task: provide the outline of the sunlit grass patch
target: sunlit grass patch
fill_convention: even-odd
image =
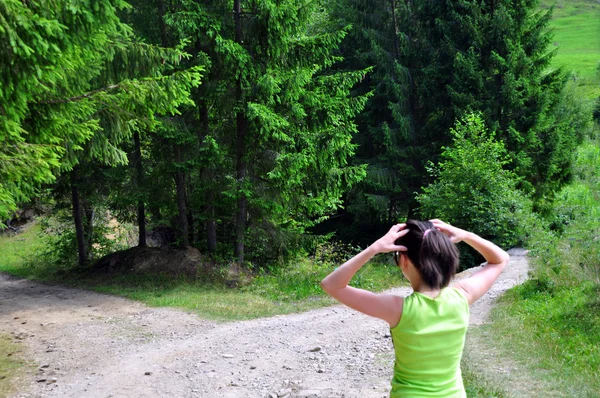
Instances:
[[[272,273],[261,275],[255,278],[251,284],[244,289],[274,300],[293,301],[324,295],[319,282],[341,264],[316,262],[308,258],[299,260]],[[350,284],[355,287],[375,291],[381,291],[402,285],[407,285],[399,268],[392,264],[390,255],[386,256],[380,255],[371,262],[366,264],[354,277]]]
[[[10,231],[3,233],[0,237],[0,271],[10,272],[11,274],[21,276],[27,276],[32,272],[26,266],[28,261],[34,258],[44,247],[39,235],[40,231],[40,226],[36,223],[32,223],[23,229],[20,233],[16,234]]]
[[[524,364],[531,373],[544,378],[546,383],[552,386],[554,391],[570,397],[594,397],[600,389],[600,305],[598,288],[591,284],[569,287],[551,287],[534,279],[511,291],[503,297],[498,307],[492,312],[493,324],[489,327],[498,338],[499,348],[510,354],[513,359]]]
[[[17,378],[24,366],[24,362],[19,358],[18,354],[20,347],[14,343],[9,335],[4,335],[0,334],[0,397],[7,397],[11,393],[16,392],[17,384]]]
[[[275,300],[267,298],[255,293],[241,291],[237,288],[228,288],[216,285],[210,285],[183,280],[173,280],[167,277],[146,276],[141,284],[132,283],[139,279],[139,274],[128,281],[124,278],[119,281],[105,282],[96,286],[88,285],[91,289],[101,292],[119,295],[157,307],[174,307],[184,309],[196,313],[205,318],[219,321],[242,320],[298,312],[320,307],[331,304],[331,300],[324,297],[299,302],[288,300]]]
[[[119,295],[143,302],[152,306],[177,307],[192,311],[206,318],[216,320],[241,320],[300,312],[335,304],[335,301],[326,296],[320,287],[320,281],[334,269],[334,265],[319,265],[310,259],[306,258],[272,272],[257,276],[246,286],[230,288],[218,283],[209,283],[182,277],[177,278],[163,275],[122,275],[105,279],[97,279],[77,282],[77,285],[101,292]],[[379,291],[405,284],[398,268],[390,264],[375,263],[366,265],[353,280],[353,286]]]
[[[554,37],[549,49],[558,49],[552,61],[553,67],[563,67],[571,73],[571,78],[577,82],[581,89],[582,95],[590,99],[597,99],[600,95],[600,3],[595,0],[544,0],[541,5],[543,10],[555,5],[550,25]]]

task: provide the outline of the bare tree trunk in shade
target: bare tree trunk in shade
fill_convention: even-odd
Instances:
[[[247,174],[246,149],[246,138],[247,128],[245,115],[243,111],[238,111],[236,118],[236,177],[239,184],[243,184]],[[237,203],[237,208],[235,234],[235,240],[234,253],[239,265],[244,264],[244,244],[247,214],[247,199],[244,194],[240,194]],[[234,0],[235,36],[236,43],[242,44],[241,9],[241,5],[240,0]],[[240,107],[243,95],[241,78],[238,78],[236,85],[236,99]]]
[[[71,173],[70,177],[71,181],[72,208],[73,212],[73,217],[75,225],[77,245],[78,249],[78,262],[79,266],[84,266],[87,262],[87,255],[82,216],[82,211],[77,181],[76,170],[74,169]]]
[[[212,187],[205,192],[205,202],[204,211],[206,219],[205,224],[205,228],[208,252],[214,254],[217,248],[216,221],[215,218],[215,193]],[[209,130],[209,117],[208,108],[205,101],[199,101],[200,120],[199,139],[200,143],[208,134]],[[212,183],[214,176],[214,169],[210,166],[209,166],[200,171],[203,178],[203,180],[209,183]]]
[[[194,220],[189,199],[188,191],[186,187],[189,186],[189,179],[184,173],[184,195],[186,210],[186,214],[188,233],[188,238],[189,244],[193,244],[195,240],[194,227]]]
[[[183,247],[189,247],[189,236],[186,201],[185,186],[185,176],[182,170],[177,170],[175,173],[174,178],[176,186],[176,192],[178,211],[178,225],[180,244]],[[180,161],[180,149],[178,145],[175,145],[176,161]]]
[[[86,218],[87,233],[85,235],[86,252],[88,256],[88,260],[93,260],[93,253],[92,249],[94,230],[95,215],[96,215],[94,208],[91,206],[88,207],[89,203],[85,203],[82,207]]]
[[[146,234],[145,208],[144,199],[139,199],[138,202],[137,219],[139,232],[138,235],[138,247],[147,247]],[[143,183],[144,173],[141,155],[141,146],[139,134],[137,131],[134,134],[134,142],[135,146],[134,155],[134,160],[136,171],[137,183],[138,191]]]

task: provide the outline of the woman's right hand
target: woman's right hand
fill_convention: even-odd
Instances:
[[[467,236],[468,232],[437,219],[433,219],[429,221],[434,225],[434,227],[448,236],[451,241],[456,244],[464,240]]]
[[[406,225],[405,222],[401,224],[397,224],[391,227],[387,234],[382,237],[375,242],[371,247],[376,253],[388,253],[396,251],[405,251],[407,250],[405,246],[397,245],[395,243],[397,239],[407,234],[410,230],[405,229]]]

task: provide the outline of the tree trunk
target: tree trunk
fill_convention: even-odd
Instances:
[[[195,240],[194,229],[194,220],[191,208],[192,207],[190,203],[189,198],[186,187],[190,185],[188,180],[189,180],[188,176],[184,174],[184,194],[186,210],[186,215],[188,232],[188,236],[189,244],[193,244]]]
[[[134,132],[134,142],[135,146],[134,153],[134,164],[136,171],[138,194],[143,184],[144,173],[141,155],[141,146],[139,132]],[[139,198],[138,202],[137,219],[139,232],[138,235],[138,247],[147,247],[146,234],[145,209],[144,199]]]
[[[178,216],[180,245],[183,247],[189,247],[189,232],[187,214],[185,186],[185,173],[181,170],[177,170],[175,173],[174,178],[176,186],[176,193],[178,209]],[[181,150],[178,144],[175,144],[174,148],[175,150],[176,162],[181,162]]]
[[[243,265],[244,261],[244,244],[247,214],[247,198],[242,192],[242,188],[247,174],[246,149],[245,141],[246,135],[246,121],[244,111],[237,111],[236,120],[236,176],[239,189],[237,205],[234,254],[239,265]],[[242,44],[241,9],[240,0],[234,0],[235,36],[236,43]],[[243,94],[241,77],[239,77],[236,83],[236,100],[239,108],[242,106],[242,100]]]
[[[89,206],[89,203],[85,203],[82,207],[84,211],[86,218],[86,222],[85,226],[87,227],[87,231],[85,234],[86,252],[88,256],[88,260],[93,260],[93,251],[92,249],[94,232],[95,210],[92,206]]]
[[[206,219],[205,226],[208,252],[212,254],[216,253],[217,245],[215,210],[215,193],[213,187],[213,181],[215,176],[214,169],[210,166],[209,166],[201,170],[201,174],[206,182],[209,187],[205,193],[205,202],[204,211]],[[199,130],[200,134],[198,138],[200,143],[208,135],[209,129],[209,119],[208,108],[205,101],[199,101],[200,110],[200,119],[201,127]]]
[[[78,262],[79,266],[85,266],[87,262],[87,257],[84,230],[82,219],[82,209],[77,183],[78,185],[75,168],[71,173],[71,185],[72,203],[73,217],[75,225],[77,245],[78,249]]]

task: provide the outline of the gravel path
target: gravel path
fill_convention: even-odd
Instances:
[[[347,397],[376,398],[387,397],[393,362],[392,342],[386,324],[340,306],[335,306],[299,314],[222,324],[199,319],[196,315],[175,309],[151,308],[123,298],[63,287],[45,285],[0,274],[0,332],[9,333],[24,346],[24,356],[32,359],[34,366],[22,381],[23,389],[13,397],[107,398],[180,397],[261,397]],[[524,250],[514,249],[511,261],[492,290],[471,308],[471,324],[484,323],[496,296],[527,278],[527,262]],[[409,289],[396,289],[396,293],[406,295]]]

